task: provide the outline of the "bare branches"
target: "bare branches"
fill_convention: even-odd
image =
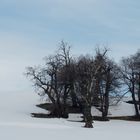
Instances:
[[[45,64],[42,68],[36,67],[29,67],[27,70],[27,74],[31,79],[35,87],[42,91],[50,99],[52,103],[54,108],[51,113],[56,117],[68,117],[67,107],[68,105],[79,106],[81,109],[84,116],[85,122],[86,122],[85,127],[92,127],[92,122],[91,107],[94,103],[94,101],[98,102],[98,106],[100,104],[105,117],[107,116],[109,104],[109,97],[110,93],[115,91],[119,86],[118,78],[120,78],[118,74],[118,68],[116,64],[107,57],[108,49],[97,49],[95,57],[89,55],[78,57],[75,60],[72,56],[70,50],[71,48],[66,42],[62,41],[58,50],[55,54],[45,58]]]
[[[138,118],[140,115],[140,114],[137,103],[137,101],[138,99],[140,103],[140,78],[139,80],[140,74],[139,76],[140,70],[140,64],[139,66],[140,58],[140,54],[138,51],[137,53],[129,57],[125,58],[122,59],[121,64],[121,69],[122,79],[124,83],[125,87],[126,85],[126,90],[128,90],[131,94],[135,109],[136,115]]]

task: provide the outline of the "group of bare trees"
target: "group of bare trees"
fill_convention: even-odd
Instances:
[[[84,118],[85,123],[85,127],[92,128],[93,124],[92,125],[93,120],[91,112],[91,108],[93,105],[98,107],[98,108],[102,113],[102,119],[105,120],[107,119],[108,112],[110,101],[110,96],[114,97],[118,94],[117,90],[121,88],[122,84],[125,84],[127,88],[132,95],[136,111],[136,115],[140,115],[139,114],[140,105],[138,109],[136,96],[138,95],[138,101],[140,101],[140,53],[137,53],[136,55],[129,58],[123,58],[121,67],[117,65],[114,61],[110,59],[107,55],[108,50],[106,48],[101,50],[102,49],[96,49],[96,54],[93,56],[89,55],[76,57],[73,57],[71,53],[70,46],[66,43],[62,41],[60,46],[58,50],[55,54],[45,58],[45,65],[41,67],[27,67],[27,74],[31,79],[39,93],[39,95],[48,97],[53,106],[53,108],[49,114],[55,117],[60,117],[67,118],[69,113],[68,106],[79,107]]]

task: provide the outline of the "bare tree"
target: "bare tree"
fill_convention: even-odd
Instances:
[[[57,55],[60,59],[60,61],[62,65],[62,66],[59,71],[58,77],[60,85],[63,91],[63,111],[66,112],[67,112],[67,100],[69,96],[73,97],[72,94],[74,82],[74,61],[70,53],[70,51],[71,47],[65,42],[63,40],[60,45],[59,51],[58,51]],[[72,101],[75,99],[71,98],[73,99]]]
[[[46,63],[44,67],[42,68],[37,68],[29,67],[27,70],[27,75],[30,76],[32,81],[33,81],[34,85],[43,95],[47,95],[48,97],[51,101],[53,105],[53,110],[51,111],[51,115],[57,117],[68,117],[68,114],[66,106],[67,102],[67,100],[71,87],[71,78],[72,78],[70,70],[70,66],[72,59],[70,55],[70,48],[67,44],[62,41],[58,52],[54,55],[52,56],[46,57],[45,62]]]
[[[91,108],[93,100],[95,96],[94,95],[96,94],[96,90],[97,78],[99,78],[99,74],[101,74],[101,69],[102,71],[103,65],[101,59],[105,57],[107,51],[106,49],[102,52],[104,53],[100,53],[100,61],[97,62],[93,57],[89,56],[90,55],[80,57],[80,58],[77,63],[76,76],[77,76],[76,83],[76,87],[77,91],[76,92],[79,96],[83,110],[83,112],[85,123],[85,127],[93,127],[92,123],[92,119]]]
[[[100,107],[100,109],[102,113],[102,118],[103,120],[107,120],[108,111],[109,107],[110,97],[112,93],[114,94],[116,92],[117,88],[120,88],[120,81],[119,68],[115,62],[114,62],[108,58],[106,54],[108,50],[105,48],[104,50],[98,49],[97,48],[95,59],[95,67],[100,66],[100,68],[96,74],[96,76],[95,87],[94,92],[93,105],[95,102],[96,106]]]
[[[91,58],[83,57],[79,58],[79,59],[77,63],[76,70],[76,82],[75,84],[76,92],[78,100],[80,103],[84,117],[85,123],[85,127],[91,128],[93,127],[92,122],[91,108],[92,98],[92,94],[90,90],[91,86],[92,78],[93,71],[92,73],[93,66]]]
[[[132,56],[134,62],[133,63],[133,64],[135,68],[135,73],[136,85],[136,89],[137,103],[139,106],[139,111],[140,109],[140,50],[138,50],[137,53]]]
[[[135,60],[133,56],[131,56],[127,58],[123,58],[121,64],[121,70],[122,76],[124,83],[127,87],[126,91],[127,89],[131,94],[135,109],[136,115],[138,117],[140,116],[137,104],[136,94],[137,88],[136,89],[137,85],[137,68],[135,66]]]

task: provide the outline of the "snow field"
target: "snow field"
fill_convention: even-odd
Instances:
[[[90,139],[100,140],[104,139],[105,140],[133,140],[140,137],[140,132],[139,134],[140,126],[140,122],[118,121],[110,120],[112,121],[106,122],[99,122],[95,121],[94,123],[94,127],[93,129],[89,129],[83,128],[84,124],[84,123],[75,122],[67,121],[69,120],[79,120],[81,119],[79,114],[70,114],[70,118],[67,120],[66,119],[46,119],[32,118],[30,114],[30,113],[34,112],[45,113],[46,111],[42,109],[36,107],[35,104],[39,103],[39,98],[36,94],[32,93],[26,93],[12,92],[7,94],[5,93],[0,93],[0,140],[42,140],[40,139],[49,140],[92,140]],[[113,115],[117,114],[122,115],[122,110],[126,110],[125,114],[129,115],[134,113],[133,110],[133,106],[129,111],[127,104],[123,103],[121,105],[117,106],[115,110],[111,107],[110,111]],[[96,113],[98,115],[99,111],[94,108],[93,107],[92,113]]]

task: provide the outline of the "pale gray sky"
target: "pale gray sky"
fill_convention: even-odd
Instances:
[[[7,91],[13,90],[18,91],[26,90],[30,90],[30,84],[23,75],[26,66],[39,64],[44,56],[51,53],[56,50],[57,46],[62,39],[68,42],[72,45],[73,53],[76,54],[84,53],[93,52],[96,44],[106,45],[110,50],[109,55],[117,61],[123,56],[127,56],[136,52],[140,45],[140,1],[136,0],[81,0],[15,0],[0,0],[0,67],[0,91],[8,90]]]

